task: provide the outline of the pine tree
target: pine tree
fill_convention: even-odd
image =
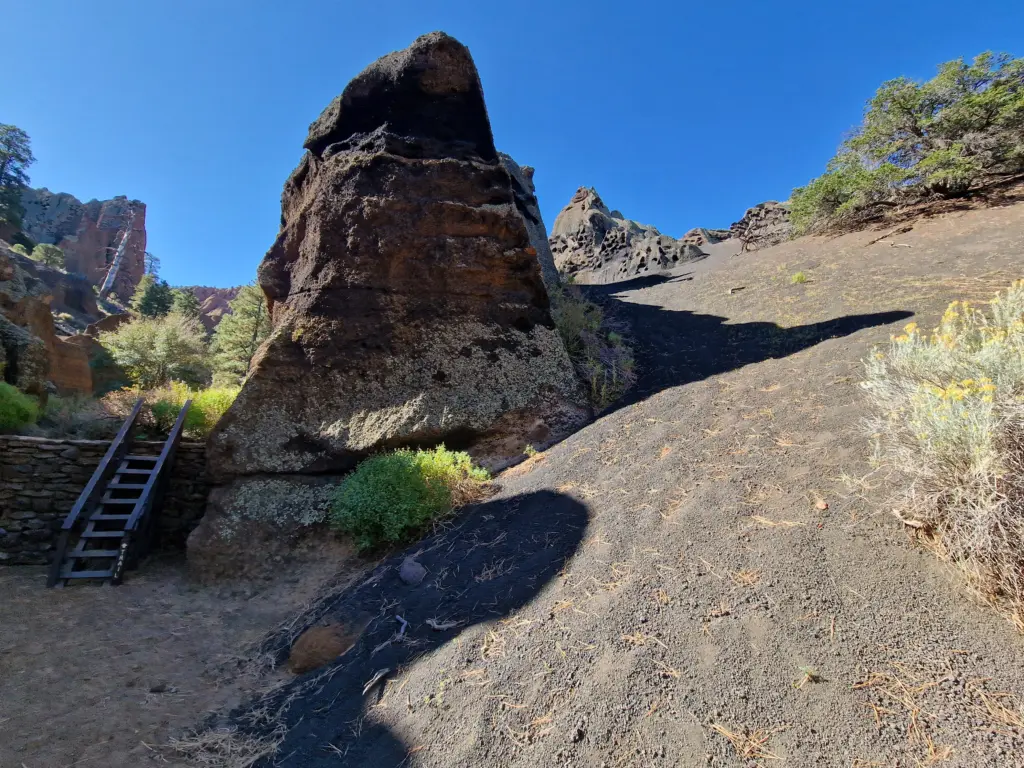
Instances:
[[[148,318],[157,318],[165,316],[169,313],[172,307],[174,298],[171,287],[165,281],[159,280],[152,274],[145,274],[140,281],[131,300],[131,306],[140,316]]]
[[[28,183],[27,168],[36,160],[31,152],[29,135],[14,125],[0,124],[0,221],[5,221],[20,228],[21,218],[24,213],[21,197]]]
[[[41,243],[36,245],[31,254],[32,259],[50,267],[63,269],[65,266],[65,255],[61,249],[51,244]]]
[[[251,284],[242,287],[235,299],[230,302],[231,314],[224,316],[214,332],[212,347],[215,356],[214,361],[215,371],[225,377],[239,381],[245,377],[257,350],[262,342],[270,335],[271,323],[262,289]]]
[[[198,319],[200,316],[201,305],[196,295],[191,289],[183,288],[178,288],[172,290],[173,298],[172,311],[193,319]]]

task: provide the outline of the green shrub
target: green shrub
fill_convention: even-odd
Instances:
[[[568,353],[579,375],[588,385],[591,402],[598,410],[607,407],[624,394],[636,382],[635,365],[632,351],[619,331],[614,330],[614,323],[607,319],[598,305],[584,298],[579,289],[572,285],[552,293],[552,316]]]
[[[206,438],[236,398],[241,388],[236,387],[212,387],[200,390],[193,390],[181,382],[171,382],[168,386],[146,394],[157,430],[164,434],[169,433],[186,401],[190,399],[193,401],[185,418],[183,429],[186,436],[194,438]]]
[[[29,257],[30,255],[29,251],[21,244],[19,243],[12,246],[11,249],[14,252],[24,256]]]
[[[802,271],[798,271],[798,272],[792,275],[790,281],[793,284],[802,284],[808,282],[809,278],[808,278],[807,274]]]
[[[876,414],[870,425],[875,441],[876,463],[894,470],[907,481],[904,509],[920,524],[940,552],[965,570],[973,584],[987,597],[1010,611],[1024,629],[1024,374],[1024,281],[1018,281],[1004,293],[996,296],[986,313],[962,301],[951,304],[933,334],[925,336],[913,322],[891,342],[887,352],[880,351],[867,361],[867,378],[864,385]]]
[[[35,245],[30,257],[34,260],[50,267],[61,269],[65,269],[65,256],[63,251],[55,245],[42,243]]]
[[[0,431],[13,431],[35,423],[39,415],[39,407],[37,401],[32,397],[23,393],[12,385],[5,382],[0,382]]]
[[[332,502],[331,523],[335,529],[353,537],[359,550],[363,551],[408,540],[422,533],[434,521],[450,513],[453,508],[480,498],[483,492],[483,484],[488,478],[487,472],[474,466],[466,453],[448,451],[442,446],[433,450],[399,450],[365,459],[339,487]]]
[[[112,439],[116,434],[122,422],[105,410],[101,402],[90,397],[79,395],[58,396],[50,394],[40,416],[39,423],[44,436],[54,438],[97,439]]]
[[[196,319],[173,313],[159,318],[140,318],[121,326],[115,331],[100,334],[99,341],[113,359],[129,376],[134,384],[144,389],[159,387],[172,380],[183,381],[196,387],[209,381],[209,356],[204,329]]]

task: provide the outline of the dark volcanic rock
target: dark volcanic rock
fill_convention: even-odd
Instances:
[[[656,229],[625,218],[617,211],[610,211],[593,188],[581,187],[555,220],[549,241],[555,264],[561,274],[571,276],[579,283],[608,283],[666,270],[707,255],[697,245],[663,235]]]
[[[731,225],[730,230],[734,236],[743,242],[743,250],[751,251],[776,245],[791,238],[792,232],[789,209],[787,204],[774,201],[767,201],[748,209],[741,220]]]
[[[537,255],[515,203],[511,180],[495,153],[478,75],[467,48],[441,32],[419,38],[409,49],[382,58],[357,77],[310,128],[306,154],[284,186],[281,232],[259,268],[259,280],[271,309],[274,331],[257,354],[243,390],[209,439],[210,472],[222,483],[260,476],[293,477],[342,473],[370,452],[394,446],[445,444],[467,449],[487,465],[502,466],[528,443],[554,440],[575,428],[587,415],[580,386],[551,318]],[[221,499],[223,514],[250,514]],[[264,503],[288,506],[291,500],[262,497]]]
[[[529,166],[519,166],[514,159],[503,153],[499,153],[499,158],[511,177],[512,185],[516,207],[526,223],[531,245],[536,250],[544,281],[549,291],[560,286],[560,279],[549,244],[547,232],[541,215],[533,181],[534,169]]]

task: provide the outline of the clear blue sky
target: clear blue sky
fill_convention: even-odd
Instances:
[[[928,78],[938,62],[991,49],[1024,56],[1024,3],[1007,0],[938,0],[643,2],[528,0],[499,4],[477,0],[321,0],[5,0],[2,9],[4,78],[0,79],[0,122],[17,124],[30,134],[38,161],[31,171],[33,185],[71,193],[84,200],[122,194],[146,201],[150,250],[162,258],[162,275],[173,284],[233,285],[248,281],[277,232],[281,186],[300,157],[307,126],[367,63],[439,28],[468,44],[479,67],[498,148],[532,166],[547,226],[579,185],[595,186],[611,207],[676,237],[692,226],[725,227],[762,199],[782,199],[821,170],[846,130],[858,122],[864,102],[884,79],[900,75]]]

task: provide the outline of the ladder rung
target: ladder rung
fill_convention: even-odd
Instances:
[[[123,538],[125,534],[125,531],[99,531],[91,530],[93,531],[87,530],[83,531],[81,535],[84,538]]]
[[[152,475],[153,473],[152,468],[130,468],[127,466],[127,462],[123,462],[117,471],[117,475],[124,474],[137,474]]]
[[[125,505],[126,504],[135,505],[139,500],[139,498],[111,498],[105,495],[101,499],[99,503],[104,505],[109,504]]]
[[[149,461],[154,463],[158,460],[159,456],[141,455],[129,455],[125,457],[125,461]]]
[[[111,483],[107,488],[107,490],[141,490],[146,488],[146,484],[116,483]]]
[[[79,558],[83,559],[94,558],[113,558],[119,556],[120,549],[94,549],[92,550],[79,548],[71,551],[67,555],[68,558]]]
[[[91,516],[90,521],[121,521],[130,519],[131,515],[129,514],[99,514]]]
[[[113,569],[108,570],[91,570],[75,571],[67,570],[61,571],[60,578],[65,579],[88,578],[109,578],[113,576]]]

